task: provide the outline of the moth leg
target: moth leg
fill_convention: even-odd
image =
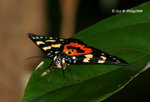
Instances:
[[[51,80],[52,73],[52,69],[50,69],[48,82]]]
[[[49,68],[50,72],[49,71],[49,76],[48,83],[51,79],[53,68],[52,63],[51,63]]]
[[[67,67],[68,70],[74,79],[80,82],[80,80],[76,77],[75,77],[70,68]]]
[[[62,68],[63,75],[64,85],[66,83],[65,76],[65,69]]]

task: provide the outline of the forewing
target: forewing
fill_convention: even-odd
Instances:
[[[114,65],[112,64],[117,65],[127,65],[128,63],[122,59],[115,56],[112,56],[102,51],[95,48],[91,48],[93,47],[90,48],[94,51],[88,54],[79,55],[73,56],[69,56],[68,60],[67,61],[68,63],[73,64],[110,64]]]
[[[63,51],[63,47],[64,45],[65,39],[60,38],[56,38],[47,36],[42,36],[36,35],[29,33],[28,36],[39,48],[43,51],[46,55],[47,56],[51,58],[52,58],[56,55],[61,53]]]

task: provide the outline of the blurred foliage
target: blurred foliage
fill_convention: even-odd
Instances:
[[[44,76],[42,77],[41,75],[47,68],[51,61],[50,59],[46,59],[40,64],[32,75],[26,88],[24,97],[22,102],[46,102],[50,101],[55,102],[94,102],[101,101],[107,98],[117,92],[130,82],[134,78],[142,72],[146,70],[149,67],[145,67],[150,60],[150,54],[149,56],[150,48],[148,45],[150,44],[150,29],[149,31],[150,25],[150,17],[149,13],[150,7],[150,1],[139,6],[133,9],[143,9],[144,12],[142,14],[136,13],[138,14],[125,13],[119,14],[115,16],[108,18],[80,32],[73,37],[79,39],[83,41],[89,45],[110,53],[111,54],[115,55],[124,59],[131,64],[129,66],[125,66],[101,65],[78,65],[70,66],[73,72],[82,82],[77,82],[71,77],[70,73],[66,73],[66,78],[67,84],[63,85],[62,70],[54,69],[54,72],[52,74],[52,79],[49,83],[47,82],[49,75]],[[44,70],[40,70],[41,67]]]
[[[48,0],[46,1],[47,7],[47,19],[49,27],[50,27],[48,33],[49,31],[50,36],[53,36],[58,37],[60,33],[61,18],[61,13],[60,9],[59,0]]]

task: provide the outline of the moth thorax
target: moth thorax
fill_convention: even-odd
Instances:
[[[58,67],[56,68],[64,68],[62,67],[66,64],[65,59],[64,57],[60,56],[55,56],[53,60],[55,65]]]

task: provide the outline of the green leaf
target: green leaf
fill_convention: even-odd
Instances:
[[[49,83],[48,80],[49,75],[47,74],[44,76],[43,72],[46,71],[51,61],[50,59],[45,59],[37,68],[33,73],[29,81],[24,94],[23,102],[98,102],[103,100],[107,98],[121,89],[128,83],[132,80],[139,74],[147,69],[148,67],[147,65],[150,60],[150,30],[149,31],[150,25],[150,17],[149,13],[150,7],[150,2],[145,3],[133,9],[143,9],[144,12],[140,14],[139,13],[133,14],[127,13],[119,14],[117,15],[102,21],[80,32],[73,37],[79,39],[83,41],[89,45],[97,48],[109,53],[110,54],[115,55],[122,58],[131,64],[128,66],[101,65],[74,65],[70,66],[70,68],[76,77],[82,81],[78,82],[73,79],[69,72],[66,71],[66,85],[64,85],[62,75],[62,69],[54,69],[52,74],[52,78]]]

